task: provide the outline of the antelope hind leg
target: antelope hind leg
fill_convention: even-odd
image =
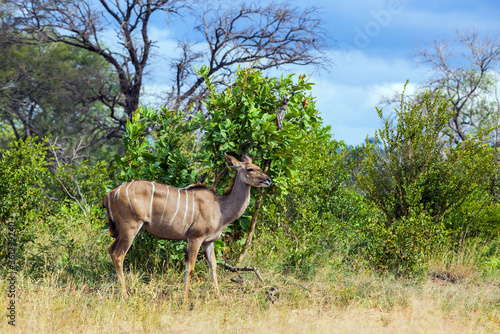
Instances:
[[[143,224],[136,230],[135,229],[131,231],[129,230],[119,234],[115,241],[111,244],[109,248],[109,252],[117,274],[119,281],[121,285],[123,295],[128,295],[127,290],[126,283],[123,271],[123,265],[124,259],[136,235],[139,231]]]
[[[216,264],[217,266],[213,242],[210,243],[202,245],[204,252],[205,257],[207,261],[209,267],[210,273],[214,288],[214,293],[215,291],[216,296],[220,298],[220,292],[219,290],[217,277],[216,270]]]

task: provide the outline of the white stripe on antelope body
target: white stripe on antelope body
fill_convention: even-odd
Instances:
[[[110,235],[116,239],[109,247],[109,251],[124,293],[126,294],[126,285],[123,273],[123,264],[124,258],[135,236],[142,229],[159,238],[171,240],[187,240],[185,295],[187,300],[191,274],[193,270],[199,248],[203,248],[211,272],[215,293],[219,295],[216,273],[216,266],[213,242],[219,238],[224,228],[242,215],[248,204],[250,197],[250,187],[268,187],[271,183],[271,179],[254,164],[249,156],[245,154],[240,161],[226,154],[226,159],[230,167],[234,167],[237,171],[230,191],[225,196],[218,195],[204,186],[196,185],[181,189],[150,181],[134,180],[122,184],[109,192],[103,199],[103,205],[106,207],[109,221]],[[125,185],[125,192],[120,191]],[[128,192],[131,186],[132,193]]]

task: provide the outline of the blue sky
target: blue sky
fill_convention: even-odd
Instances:
[[[405,81],[409,79],[411,87],[415,87],[433,72],[419,63],[415,57],[415,48],[430,45],[434,39],[452,39],[456,31],[462,29],[475,29],[484,34],[497,34],[500,30],[500,2],[492,1],[435,1],[382,0],[345,2],[335,1],[317,1],[318,5],[324,7],[324,18],[328,32],[336,41],[331,52],[335,64],[329,73],[314,73],[313,79],[317,84],[315,93],[318,107],[326,124],[331,124],[335,138],[354,145],[362,143],[367,135],[372,136],[381,123],[375,110],[383,96],[389,96],[401,91]]]
[[[449,40],[453,38],[456,31],[463,29],[475,29],[481,33],[496,36],[500,30],[500,2],[496,1],[424,0],[366,0],[350,1],[308,0],[307,5],[315,5],[322,8],[321,13],[325,28],[331,40],[331,46],[328,53],[334,63],[330,71],[320,71],[311,67],[287,68],[286,72],[313,74],[311,81],[317,83],[312,92],[317,99],[317,106],[325,123],[331,125],[335,139],[342,140],[351,145],[361,144],[367,136],[373,136],[374,130],[382,126],[374,107],[380,105],[381,98],[401,92],[406,79],[410,81],[410,90],[416,87],[431,74],[430,70],[417,62],[414,55],[416,48],[430,45],[434,39]],[[151,37],[158,42],[157,56],[151,64],[150,72],[154,73],[160,70],[167,59],[161,54],[171,54],[176,45],[175,39],[180,30],[167,25],[157,25],[152,31]],[[146,81],[146,88],[159,85],[165,88],[169,85],[166,79],[161,83],[152,76],[150,81]],[[304,2],[292,2],[291,5],[304,6]],[[183,34],[189,35],[189,31],[185,29]]]

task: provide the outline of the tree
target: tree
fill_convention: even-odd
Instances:
[[[19,23],[14,27],[30,35],[21,35],[21,40],[33,42],[33,38],[46,42],[62,43],[89,51],[100,56],[112,66],[118,77],[119,85],[119,92],[107,91],[96,88],[95,95],[109,108],[111,118],[121,127],[125,126],[127,117],[131,117],[139,105],[139,98],[142,85],[144,71],[148,61],[152,44],[148,34],[148,27],[152,15],[159,11],[176,12],[182,3],[181,1],[158,0],[138,1],[127,1],[124,5],[120,0],[112,1],[101,0],[96,3],[90,1],[58,0],[15,0],[17,8],[16,15]],[[105,46],[103,29],[110,26],[113,28],[120,48],[116,50]],[[94,5],[98,5],[100,9],[94,9]]]
[[[119,94],[111,91],[96,90],[96,96],[109,108],[111,117],[122,130],[138,107],[144,76],[154,43],[150,38],[149,29],[152,21],[159,13],[176,14],[187,11],[188,2],[180,0],[154,0],[138,1],[100,0],[95,2],[88,0],[14,0],[16,7],[16,28],[46,42],[63,43],[92,52],[102,57],[113,67],[119,82]],[[314,10],[302,12],[287,5],[275,3],[267,6],[249,5],[241,4],[241,10],[216,12],[214,17],[193,12],[188,12],[198,17],[199,24],[195,30],[203,34],[210,50],[210,75],[231,71],[232,66],[254,60],[259,60],[263,69],[286,64],[323,64],[324,59],[321,55],[324,37]],[[186,86],[192,74],[191,69],[194,60],[199,60],[203,53],[195,53],[189,44],[184,44],[182,56],[172,61],[172,65],[176,74],[176,88],[171,96],[174,105],[186,104],[198,99],[192,97],[204,82],[198,76],[191,85]],[[104,43],[104,29],[113,29],[119,47],[113,48]],[[207,13],[214,14],[210,9]]]
[[[238,70],[235,83],[221,93],[217,92],[214,84],[209,76],[209,67],[204,67],[199,70],[200,75],[205,78],[210,94],[206,101],[208,113],[204,118],[202,147],[201,151],[206,153],[205,160],[210,171],[208,177],[213,183],[213,190],[227,169],[222,152],[228,152],[238,155],[248,153],[254,160],[273,181],[271,188],[274,196],[282,197],[287,194],[297,181],[298,174],[294,162],[304,145],[303,140],[309,132],[317,131],[321,125],[321,119],[315,106],[314,98],[308,94],[313,84],[306,80],[306,75],[300,75],[295,83],[292,75],[273,78],[263,76],[261,72],[251,68]],[[260,208],[264,201],[264,192],[259,188],[256,202],[251,209],[251,219],[246,229],[248,236],[238,259],[238,263],[242,262],[250,246],[255,230]]]
[[[450,102],[450,107],[454,113],[448,124],[449,128],[453,130],[455,144],[466,139],[467,134],[484,126],[490,126],[498,123],[498,100],[495,89],[496,82],[495,78],[497,66],[500,60],[500,41],[490,36],[481,37],[477,31],[456,32],[456,39],[449,41],[440,41],[436,39],[431,47],[417,50],[417,55],[424,64],[430,64],[434,73],[431,79],[424,82],[424,86],[429,87],[436,91],[444,84],[443,94]]]
[[[203,85],[204,79],[193,72],[193,65],[201,62],[207,65],[209,69],[208,76],[212,77],[212,83],[217,87],[231,81],[239,65],[253,63],[253,68],[261,70],[279,67],[287,64],[300,65],[315,65],[325,69],[330,64],[324,52],[326,38],[322,30],[322,23],[318,16],[318,8],[312,7],[304,10],[292,7],[284,3],[277,3],[273,2],[267,5],[251,4],[242,3],[239,8],[231,4],[228,9],[222,6],[201,8],[192,12],[196,22],[195,31],[201,35],[203,43],[207,45],[203,51],[199,51],[198,43],[179,43],[179,47],[182,51],[180,57],[173,60],[172,65],[173,69],[176,74],[173,87],[168,97],[167,103],[174,109],[182,105],[189,105],[194,102],[200,102],[208,92],[207,87]]]
[[[7,142],[13,140],[25,139],[31,136],[42,138],[51,135],[61,143],[78,142],[80,145],[72,145],[77,156],[87,148],[102,140],[107,136],[110,125],[106,111],[95,95],[93,89],[107,84],[109,79],[109,66],[94,54],[87,51],[73,48],[63,44],[51,44],[31,45],[13,44],[6,40],[0,40],[1,51],[0,62],[4,65],[0,70],[0,128],[3,133],[2,141]]]
[[[394,125],[385,117],[381,109],[376,109],[385,126],[375,132],[375,141],[371,143],[367,141],[366,157],[364,163],[365,170],[360,176],[359,185],[366,193],[367,198],[382,213],[383,218],[372,220],[373,239],[380,244],[374,247],[372,255],[378,266],[394,269],[399,273],[405,273],[418,268],[421,260],[433,249],[446,243],[447,234],[461,235],[460,226],[448,218],[478,193],[487,189],[489,178],[495,166],[491,150],[485,143],[489,129],[479,131],[475,136],[469,135],[463,140],[454,145],[452,130],[447,128],[448,121],[455,116],[455,110],[449,108],[452,103],[445,99],[441,90],[434,92],[427,91],[419,103],[406,102],[403,92]]]

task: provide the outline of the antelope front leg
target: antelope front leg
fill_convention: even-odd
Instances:
[[[184,300],[187,301],[188,299],[190,281],[192,272],[193,272],[198,252],[200,248],[202,241],[201,239],[189,239],[188,243],[186,255],[186,268],[185,279],[184,296]]]
[[[215,293],[217,297],[220,297],[220,293],[218,285],[216,270],[216,259],[215,255],[213,242],[210,243],[202,245],[204,252],[205,257],[209,266],[210,272],[211,277],[213,282],[214,288]]]

